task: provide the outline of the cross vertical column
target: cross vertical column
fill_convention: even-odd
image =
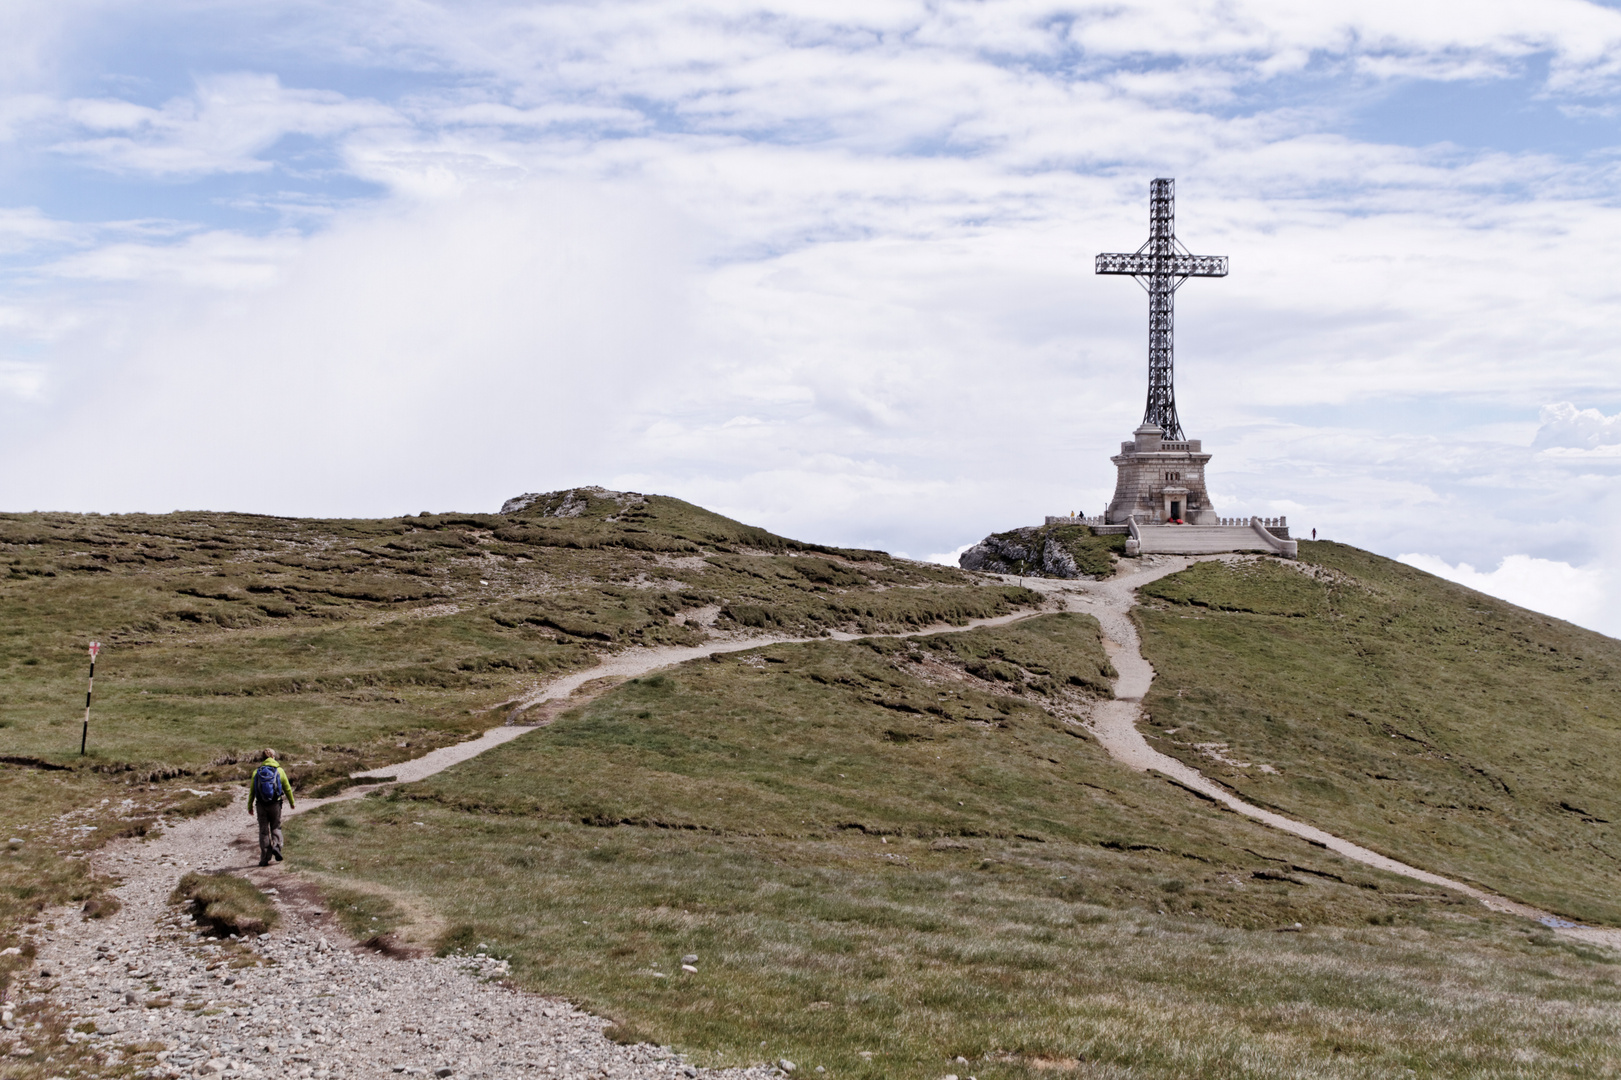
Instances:
[[[1154,256],[1154,269],[1147,277],[1146,287],[1149,294],[1149,373],[1144,423],[1161,427],[1165,439],[1180,440],[1184,438],[1177,413],[1174,392],[1174,295],[1179,282],[1173,274],[1175,247],[1174,218],[1174,179],[1154,179],[1151,186],[1150,207],[1150,237],[1146,253]]]

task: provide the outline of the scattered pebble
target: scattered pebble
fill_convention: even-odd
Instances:
[[[264,888],[283,915],[281,925],[270,934],[217,939],[167,900],[184,868],[225,869],[251,876],[263,887],[290,882],[281,869],[255,870],[256,850],[236,843],[244,832],[236,816],[223,811],[175,825],[155,839],[115,841],[95,857],[102,870],[122,876],[120,912],[99,920],[82,919],[75,908],[47,912],[29,933],[38,953],[32,972],[19,972],[1,1015],[0,1055],[26,1053],[30,1007],[49,1005],[63,1011],[71,1042],[92,1044],[110,1072],[143,1080],[351,1080],[403,1076],[489,1080],[564,1080],[568,1078],[659,1080],[697,1076],[760,1080],[779,1073],[767,1063],[740,1070],[699,1070],[668,1047],[614,1044],[602,1034],[610,1022],[560,1002],[506,987],[510,966],[480,943],[480,955],[397,960],[349,942],[320,907],[304,906],[297,889]],[[784,1059],[776,1065],[786,1073],[795,1067]]]

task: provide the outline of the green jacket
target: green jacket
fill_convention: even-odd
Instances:
[[[274,758],[267,758],[261,765],[255,768],[255,778],[259,768],[269,764],[277,769],[282,791],[287,800],[289,807],[295,806],[290,782],[285,771]],[[255,786],[254,779],[250,778],[248,802],[248,810],[252,813],[255,803]]]

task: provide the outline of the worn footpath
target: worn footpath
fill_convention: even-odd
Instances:
[[[1246,561],[1257,558],[1249,555],[1222,555],[1197,557],[1145,556],[1134,569],[1100,581],[1029,582],[1029,586],[1064,599],[1067,609],[1091,614],[1099,620],[1106,650],[1118,673],[1113,688],[1114,698],[1097,704],[1086,726],[1112,758],[1138,771],[1155,771],[1233,811],[1326,848],[1359,863],[1461,893],[1491,909],[1535,920],[1563,935],[1590,943],[1621,949],[1621,929],[1580,926],[1537,908],[1493,894],[1487,890],[1415,867],[1305,823],[1253,805],[1185,763],[1150,747],[1138,726],[1142,716],[1142,701],[1151,686],[1154,671],[1141,651],[1137,629],[1128,612],[1137,603],[1137,588],[1203,560]]]

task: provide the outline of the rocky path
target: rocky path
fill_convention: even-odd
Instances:
[[[278,896],[283,922],[272,934],[241,941],[208,937],[167,901],[176,881],[188,868],[243,872],[257,865],[256,840],[244,834],[249,820],[239,806],[174,826],[155,839],[104,852],[104,868],[123,876],[121,911],[104,920],[84,921],[65,911],[37,938],[38,958],[23,995],[44,996],[71,1015],[70,1041],[93,1042],[103,1065],[137,1064],[143,1076],[316,1078],[416,1076],[507,1077],[674,1077],[707,1075],[664,1048],[616,1045],[602,1035],[605,1022],[560,1002],[502,987],[505,963],[483,956],[398,961],[354,946],[325,912],[304,897]],[[762,1067],[729,1073],[739,1078],[767,1076],[772,1070]]]
[[[1155,674],[1142,652],[1136,626],[1129,614],[1141,586],[1187,567],[1199,559],[1173,556],[1145,556],[1140,569],[1101,581],[1044,581],[1025,584],[1064,600],[1068,609],[1094,615],[1102,627],[1105,648],[1118,673],[1112,701],[1098,702],[1087,726],[1112,758],[1138,771],[1154,770],[1240,814],[1325,847],[1353,861],[1461,893],[1492,909],[1536,920],[1564,934],[1592,943],[1621,948],[1621,930],[1578,926],[1542,910],[1409,865],[1319,829],[1246,802],[1190,766],[1151,747],[1136,726],[1142,715],[1141,705]]]

